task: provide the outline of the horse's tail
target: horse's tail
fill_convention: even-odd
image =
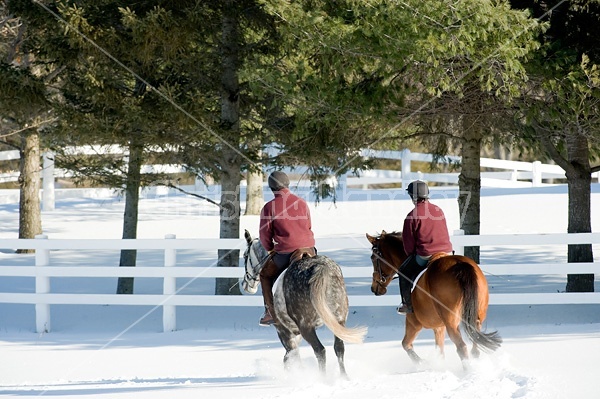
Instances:
[[[327,261],[319,264],[314,270],[314,273],[310,280],[312,303],[323,322],[333,333],[337,337],[346,342],[353,343],[362,343],[367,332],[367,327],[359,327],[349,328],[339,321],[329,304],[333,303],[344,312],[344,322],[348,309],[348,301],[344,281],[339,266],[332,261]],[[344,303],[336,303],[335,298],[343,298]],[[328,293],[335,299],[328,298]]]
[[[471,340],[485,350],[489,352],[497,350],[501,346],[502,340],[497,331],[486,333],[480,331],[481,322],[479,319],[479,303],[477,275],[474,266],[466,262],[456,265],[456,276],[461,286],[463,293],[463,305],[462,322],[465,330]]]

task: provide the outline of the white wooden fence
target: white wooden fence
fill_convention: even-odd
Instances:
[[[414,153],[406,149],[401,151],[362,150],[361,156],[369,158],[401,160],[401,172],[386,170],[374,170],[362,172],[360,178],[347,176],[347,184],[365,186],[369,184],[402,183],[402,187],[406,187],[412,181],[418,179],[433,182],[449,184],[458,184],[458,173],[423,173],[419,171],[413,171],[412,162],[419,162],[431,163],[434,159],[433,154]],[[545,184],[542,180],[557,179],[565,179],[565,172],[560,166],[551,164],[543,164],[539,161],[529,162],[503,160],[488,158],[480,158],[480,168],[496,169],[500,170],[493,172],[485,171],[481,173],[481,187],[539,187]],[[445,156],[436,161],[441,164],[447,163],[460,164],[461,156]],[[600,173],[594,173],[595,178],[600,179]]]
[[[176,329],[176,306],[262,306],[262,297],[258,295],[225,296],[217,295],[185,295],[176,293],[176,278],[243,278],[243,267],[191,267],[177,266],[177,250],[192,250],[245,249],[245,239],[177,239],[172,235],[167,235],[164,240],[158,239],[119,240],[115,239],[49,239],[42,235],[34,239],[4,239],[0,241],[0,248],[36,249],[35,265],[27,266],[0,265],[0,276],[35,278],[35,293],[0,292],[0,303],[34,304],[36,312],[36,328],[38,332],[51,331],[50,306],[58,304],[105,305],[146,305],[163,307],[163,331],[172,331]],[[163,279],[163,293],[154,295],[81,294],[77,293],[52,293],[49,279],[62,277],[149,277]],[[164,267],[72,266],[50,266],[50,254],[52,250],[77,250],[80,254],[85,250],[99,250],[141,249],[163,250],[164,254]],[[451,237],[455,249],[461,254],[464,246],[520,246],[586,244],[600,244],[600,233],[578,234],[542,234],[488,235],[471,236],[455,235]],[[485,272],[494,275],[560,275],[585,273],[600,274],[600,262],[588,263],[545,263],[480,265]],[[600,293],[498,293],[490,295],[490,305],[533,304],[600,304]],[[333,250],[347,249],[364,251],[366,264],[370,264],[370,248],[367,241],[358,245],[356,238],[335,239],[321,238],[317,241],[321,254]],[[350,295],[350,306],[396,306],[399,299],[395,296],[376,298],[371,295]],[[371,282],[372,267],[343,267],[344,278],[362,278],[366,281]]]
[[[364,188],[373,184],[382,184],[399,183],[405,188],[410,181],[418,179],[437,183],[458,184],[458,173],[423,173],[419,171],[412,171],[412,162],[432,162],[433,154],[413,153],[409,150],[397,151],[366,150],[361,150],[361,156],[371,158],[401,160],[401,171],[385,170],[374,170],[364,171],[357,177],[349,174],[341,177],[337,183],[337,201],[343,201],[345,197],[344,191],[350,186],[356,186]],[[531,162],[512,161],[487,158],[481,158],[480,167],[484,168],[499,169],[495,172],[482,171],[481,187],[538,187],[544,185],[543,181],[550,179],[565,179],[565,171],[557,165],[543,164],[539,161]],[[55,194],[55,180],[57,176],[65,177],[69,175],[67,171],[55,170],[52,153],[43,153],[42,186],[42,206],[45,211],[54,210]],[[124,149],[117,146],[99,148],[87,147],[73,147],[72,152],[94,155],[100,152],[118,154],[122,154]],[[158,171],[165,173],[179,173],[185,171],[180,165],[145,165],[142,173],[154,173]],[[19,158],[19,151],[0,152],[0,162]],[[18,172],[0,174],[0,182],[14,181],[18,180]],[[447,156],[439,159],[439,163],[460,163],[461,157],[456,156]],[[303,168],[294,168],[295,173],[304,173]],[[593,175],[600,183],[600,171]]]
[[[55,206],[55,179],[58,177],[69,177],[73,174],[67,170],[57,169],[54,166],[54,154],[50,152],[44,152],[42,156],[42,169],[41,173],[42,187],[41,195],[42,201],[42,209],[46,211],[54,210]],[[74,147],[70,148],[70,153],[77,153],[89,155],[95,155],[100,153],[107,154],[122,154],[127,157],[126,149],[119,146],[105,146],[99,147],[87,146],[85,147]],[[166,164],[164,165],[143,165],[141,172],[145,174],[158,173],[172,174],[186,172],[182,165],[174,165]],[[0,152],[0,162],[17,159],[21,158],[18,150]],[[0,174],[0,183],[17,181],[19,176],[18,170]]]

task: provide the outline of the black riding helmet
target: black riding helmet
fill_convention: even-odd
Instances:
[[[423,181],[417,180],[418,181],[411,182],[408,186],[407,191],[408,193],[414,201],[422,199],[429,199],[429,189],[427,184]]]
[[[273,171],[268,178],[268,185],[272,191],[279,191],[284,188],[288,188],[290,183],[288,176],[284,172],[278,171]]]

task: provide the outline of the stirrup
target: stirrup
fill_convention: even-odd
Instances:
[[[410,313],[412,313],[412,309],[408,308],[410,307],[403,303],[397,307],[396,310],[398,314],[402,315],[406,315]]]
[[[273,325],[275,322],[275,321],[268,310],[265,310],[265,312],[261,318],[258,325],[266,327]]]

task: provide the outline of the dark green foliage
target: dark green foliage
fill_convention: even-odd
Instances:
[[[531,9],[534,15],[550,21],[550,28],[539,37],[543,45],[527,68],[531,79],[520,105],[520,120],[524,138],[543,148],[552,159],[565,170],[569,192],[568,233],[591,233],[591,206],[590,195],[591,173],[600,170],[600,165],[592,166],[590,162],[597,162],[600,151],[600,63],[600,36],[597,31],[600,21],[600,1],[573,0],[569,1],[511,1],[514,7]],[[566,290],[570,292],[586,292],[594,290],[594,274],[569,275]],[[592,245],[581,245],[568,245],[568,262],[593,262]]]

